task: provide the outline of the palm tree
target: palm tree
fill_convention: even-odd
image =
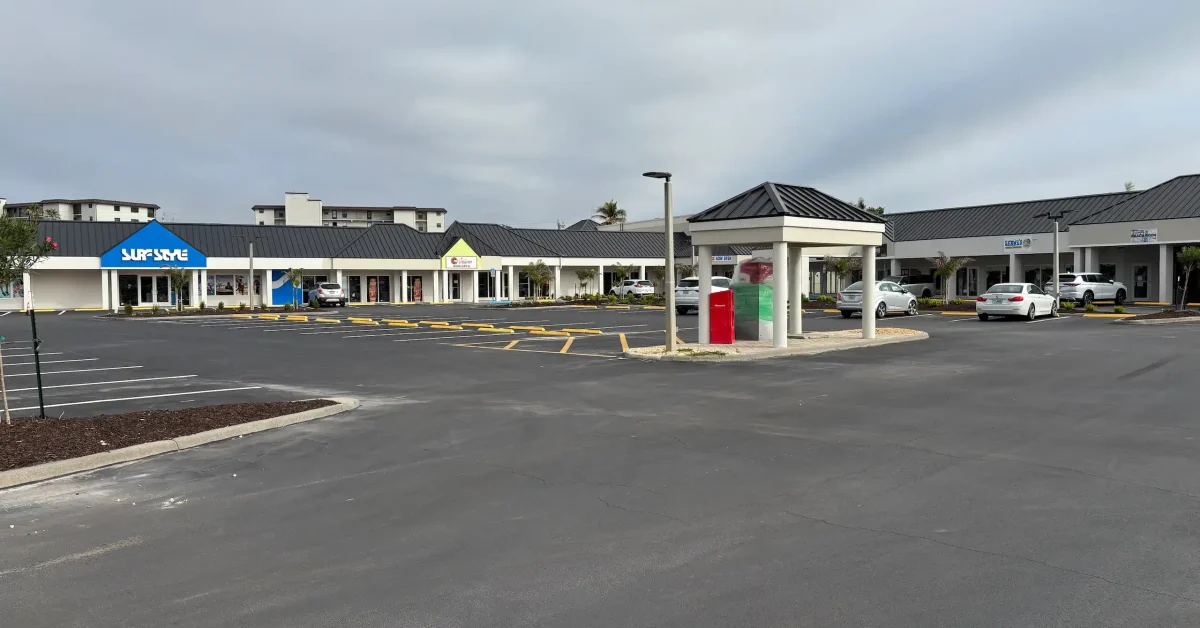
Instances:
[[[185,291],[189,286],[191,278],[191,271],[183,268],[172,266],[164,268],[163,274],[168,277],[172,289],[175,293],[178,312],[183,310],[183,304],[182,297]]]
[[[615,200],[611,200],[596,208],[594,218],[600,220],[603,225],[611,225],[626,223],[626,211],[620,208]]]
[[[290,282],[293,288],[292,299],[293,297],[293,305],[298,307],[299,303],[298,300],[297,293],[303,281],[304,268],[292,268],[285,272],[286,279]]]
[[[974,261],[971,257],[952,257],[948,256],[940,250],[937,257],[927,258],[935,267],[935,276],[943,278],[943,304],[949,304],[949,288],[950,282],[954,281],[957,271],[964,266]]]
[[[523,270],[527,277],[530,283],[530,297],[536,301],[541,286],[549,283],[553,275],[552,270],[540,259],[535,262],[529,263]]]

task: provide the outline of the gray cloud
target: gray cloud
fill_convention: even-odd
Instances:
[[[948,0],[857,0],[829,3],[770,1],[552,2],[268,1],[177,3],[152,0],[4,3],[0,74],[0,196],[21,200],[66,196],[97,196],[157,202],[179,220],[250,222],[249,205],[281,201],[283,191],[301,190],[337,204],[415,204],[447,207],[453,218],[535,226],[575,221],[605,199],[617,198],[636,219],[660,212],[660,187],[638,175],[646,169],[669,169],[677,174],[676,202],[681,212],[700,209],[765,179],[812,185],[847,199],[862,197],[897,210],[1112,190],[1129,178],[1144,186],[1197,169],[1194,156],[1200,125],[1197,115],[1200,6],[1169,0],[959,2]]]

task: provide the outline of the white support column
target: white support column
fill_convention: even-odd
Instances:
[[[596,280],[596,288],[595,293],[601,295],[605,294],[604,285],[604,265],[598,266]]]
[[[1015,253],[1009,253],[1009,265],[1008,282],[1024,282],[1023,273],[1022,262],[1019,255]]]
[[[773,279],[774,283],[773,296],[773,348],[784,348],[788,347],[787,326],[788,265],[788,247],[786,242],[774,242],[773,247]],[[701,288],[702,292],[706,287],[702,283]]]
[[[500,268],[496,270],[495,276],[491,279],[494,286],[492,294],[494,300],[503,300],[502,285],[503,267]]]
[[[793,277],[792,280],[798,282],[800,291],[802,295],[811,295],[811,285],[810,256],[804,255],[802,249],[798,253],[799,261],[798,266],[800,269],[800,277]]]
[[[510,301],[515,301],[517,293],[516,279],[515,266],[509,265],[507,269],[508,281],[508,289],[507,296]]]
[[[203,289],[200,283],[200,270],[191,270],[190,293],[190,303],[192,307],[198,307],[200,302]]]
[[[273,300],[273,296],[271,288],[271,270],[267,269],[263,269],[260,271],[256,271],[256,274],[261,273],[260,278],[260,286],[261,296],[259,294],[260,302],[264,308],[271,307],[274,305]],[[251,291],[253,291],[253,284],[251,284]]]
[[[890,261],[890,275],[894,277],[898,277],[901,275],[901,271],[900,260],[896,258],[892,258]]]
[[[699,245],[698,250],[698,264],[699,292],[698,315],[698,330],[699,344],[705,345],[710,344],[710,311],[712,276],[711,245]]]
[[[564,295],[561,286],[561,266],[557,264],[554,268],[554,274],[553,297],[556,298],[560,298]]]
[[[111,291],[109,285],[109,277],[110,273],[106,270],[101,270],[101,307],[106,310],[111,309],[110,300]]]
[[[639,275],[638,279],[643,280],[648,279],[646,272],[646,266],[642,264],[639,268]],[[711,256],[710,259],[711,262]]]
[[[977,268],[976,279],[976,290],[978,295],[985,293],[987,289],[986,280],[987,282],[987,273],[985,267],[981,266]]]
[[[1097,272],[1098,262],[1098,252],[1095,247],[1087,247],[1083,249],[1084,253],[1084,267],[1081,272],[1094,273]],[[1078,268],[1076,272],[1080,272]]]
[[[875,246],[862,246],[862,255],[863,292],[862,297],[862,339],[875,339],[875,309],[876,305],[875,256]]]
[[[802,302],[801,298],[803,286],[802,278],[805,273],[803,264],[804,259],[801,247],[793,247],[789,252],[789,271],[790,287],[788,295],[789,303],[789,329],[791,334],[796,335],[802,334]]]
[[[432,291],[427,301],[434,302],[439,301],[439,281],[441,273],[441,270],[435,270],[432,274],[432,278],[433,282],[432,287]]]
[[[1081,248],[1073,248],[1073,261],[1072,272],[1085,272],[1084,270],[1083,249]]]
[[[23,274],[24,298],[24,305],[26,310],[33,309],[33,298],[31,280],[31,275],[28,271]]]
[[[1174,260],[1172,259],[1173,245],[1165,244],[1159,244],[1159,283],[1157,300],[1162,302],[1175,303],[1175,293]]]
[[[402,270],[401,273],[399,292],[398,292],[401,297],[401,302],[409,302],[412,300],[409,292],[408,283],[408,270]]]
[[[207,292],[207,269],[200,269],[200,285],[199,287],[201,296],[200,300],[205,302],[208,297]],[[207,307],[211,304],[205,303],[206,307]]]
[[[121,308],[119,288],[119,275],[117,270],[104,271],[109,275],[108,285],[109,291],[109,307],[114,312],[118,312]]]

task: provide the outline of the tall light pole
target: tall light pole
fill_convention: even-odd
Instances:
[[[249,276],[249,284],[248,288],[250,309],[254,309],[255,278],[254,269],[254,243],[259,240],[263,239],[263,236],[256,235],[252,236],[240,235],[234,235],[235,238],[248,242]],[[262,288],[265,292],[269,287],[265,284],[269,282],[265,282]]]
[[[649,178],[664,179],[665,245],[665,294],[666,306],[665,310],[667,318],[666,327],[666,352],[675,352],[677,331],[676,326],[674,260],[673,233],[673,207],[671,181],[671,174],[667,172],[647,172],[642,175]],[[708,288],[701,285],[700,289]]]
[[[1054,294],[1056,301],[1061,300],[1060,276],[1060,249],[1059,245],[1060,223],[1063,219],[1071,210],[1056,210],[1040,216],[1054,221],[1053,246],[1053,268]]]

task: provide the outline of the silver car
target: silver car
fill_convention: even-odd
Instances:
[[[1099,273],[1063,273],[1058,276],[1061,283],[1061,291],[1059,295],[1062,300],[1076,301],[1085,305],[1097,300],[1113,300],[1116,305],[1120,305],[1127,299],[1127,292],[1124,284],[1110,279]],[[1054,281],[1045,284],[1045,291],[1052,294],[1056,291]]]
[[[680,280],[675,291],[675,303],[677,314],[682,315],[691,310],[699,310],[699,277],[688,277]],[[717,276],[712,278],[710,293],[731,289],[732,280],[729,278]]]
[[[337,283],[320,283],[313,289],[309,291],[309,300],[317,300],[321,306],[331,305],[331,304],[343,307],[347,304],[347,298],[341,285]]]
[[[876,290],[875,303],[870,306],[877,318],[883,318],[888,312],[904,313],[908,315],[916,315],[918,310],[917,297],[908,290],[893,282],[884,280],[876,282]],[[854,312],[863,313],[863,282],[859,281],[854,283],[839,291],[837,301],[837,308],[844,318],[850,318]]]

